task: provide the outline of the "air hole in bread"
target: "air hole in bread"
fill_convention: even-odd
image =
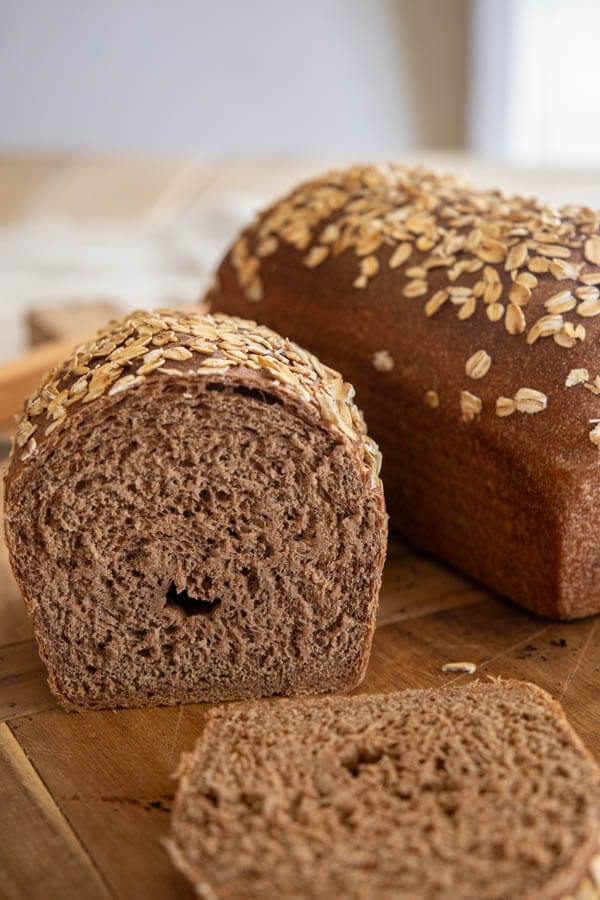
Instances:
[[[211,382],[206,385],[206,389],[210,391],[217,391],[219,392],[226,391],[255,399],[270,405],[282,405],[283,401],[278,397],[271,393],[260,389],[243,385],[239,385],[232,388],[222,383],[213,383]]]
[[[185,589],[179,593],[173,581],[166,594],[167,606],[175,606],[182,610],[186,616],[192,616],[200,614],[209,614],[221,605],[221,598],[217,597],[210,600],[202,599],[191,596]]]
[[[353,777],[358,777],[365,766],[377,764],[384,757],[384,751],[379,748],[355,748],[350,749],[344,753],[341,759],[341,763]]]
[[[283,400],[268,392],[255,388],[248,387],[244,385],[239,385],[234,390],[234,392],[243,396],[251,397],[271,405],[277,404],[281,405]]]

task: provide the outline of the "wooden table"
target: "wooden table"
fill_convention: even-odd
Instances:
[[[172,775],[181,751],[190,748],[201,731],[207,708],[202,706],[68,714],[58,709],[49,692],[28,623],[8,567],[4,547],[0,550],[0,897],[57,900],[92,898],[169,898],[177,896],[178,885],[161,842],[167,831],[174,786]],[[566,624],[539,619],[484,591],[457,574],[397,542],[392,542],[385,574],[379,621],[371,662],[360,692],[448,684],[471,676],[442,674],[441,667],[446,661],[465,660],[477,663],[479,677],[500,676],[532,680],[562,700],[572,724],[600,759],[600,632],[597,618]],[[185,203],[190,194],[253,181],[279,190],[297,172],[288,166],[212,167],[200,164],[112,162],[62,159],[0,161],[0,212],[5,221],[46,211],[140,217],[162,204]]]

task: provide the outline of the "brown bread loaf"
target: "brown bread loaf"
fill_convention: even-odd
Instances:
[[[26,602],[53,691],[66,707],[137,706],[350,689],[361,680],[368,660],[386,543],[386,520],[376,447],[366,434],[350,385],[300,348],[251,321],[164,311],[134,314],[112,325],[51,373],[28,403],[17,425],[15,446],[6,480],[5,527],[12,566]]]
[[[252,316],[302,344],[353,381],[371,432],[384,453],[383,479],[393,528],[501,593],[545,616],[573,618],[600,611],[600,557],[595,536],[600,527],[600,349],[600,213],[584,208],[551,209],[533,200],[470,189],[452,178],[396,166],[360,167],[329,174],[300,186],[263,213],[241,235],[223,261],[208,297],[212,310]]]
[[[600,898],[600,779],[598,767],[569,726],[559,705],[534,685],[516,682],[476,683],[470,686],[346,698],[242,704],[213,711],[193,753],[183,757],[169,843],[171,858],[205,900],[280,900],[326,900],[337,897],[353,900],[441,900],[551,900]]]

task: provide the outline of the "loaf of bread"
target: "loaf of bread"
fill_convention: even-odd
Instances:
[[[260,215],[239,237],[223,262],[208,297],[212,310],[253,316],[310,349],[353,381],[372,436],[379,442],[384,458],[383,478],[392,526],[413,542],[442,557],[496,591],[541,614],[572,619],[600,611],[600,557],[595,536],[600,528],[600,213],[586,208],[551,209],[534,200],[469,189],[453,178],[396,166],[360,167],[329,174],[301,186]]]
[[[138,706],[350,689],[361,680],[368,662],[386,543],[386,522],[377,449],[366,433],[349,384],[302,349],[253,322],[161,310],[154,313],[139,312],[117,322],[49,374],[18,420],[14,450],[6,481],[5,526],[12,567],[30,613],[52,690],[66,707]]]
[[[598,767],[566,721],[559,705],[540,689],[526,683],[500,682],[435,690],[412,690],[384,695],[246,704],[213,711],[194,751],[182,759],[169,845],[171,858],[205,900],[292,900],[327,900],[337,897],[353,900],[441,900],[551,900],[600,897],[600,777]]]

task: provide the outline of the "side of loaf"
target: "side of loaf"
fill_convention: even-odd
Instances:
[[[434,690],[412,690],[383,695],[238,705],[213,711],[194,751],[182,759],[169,845],[172,861],[194,886],[198,895],[211,900],[276,900],[280,897],[317,900],[342,897],[352,900],[437,900],[445,896],[457,900],[593,900],[600,897],[600,779],[598,767],[569,726],[559,705],[540,689],[526,683],[497,682]]]
[[[367,436],[349,384],[302,349],[251,321],[162,310],[151,313],[137,312],[111,325],[48,375],[20,417],[5,487],[5,528],[11,563],[31,617],[52,690],[66,707],[138,706],[350,689],[361,680],[368,661],[386,545],[386,519],[376,446]]]
[[[221,265],[208,299],[213,310],[255,317],[312,350],[352,380],[372,434],[384,456],[383,477],[392,526],[410,540],[452,563],[494,590],[545,616],[573,618],[600,611],[600,557],[595,536],[600,526],[600,213],[581,207],[550,208],[534,200],[472,189],[451,177],[391,165],[363,166],[328,174],[300,186],[257,217],[235,243]]]

